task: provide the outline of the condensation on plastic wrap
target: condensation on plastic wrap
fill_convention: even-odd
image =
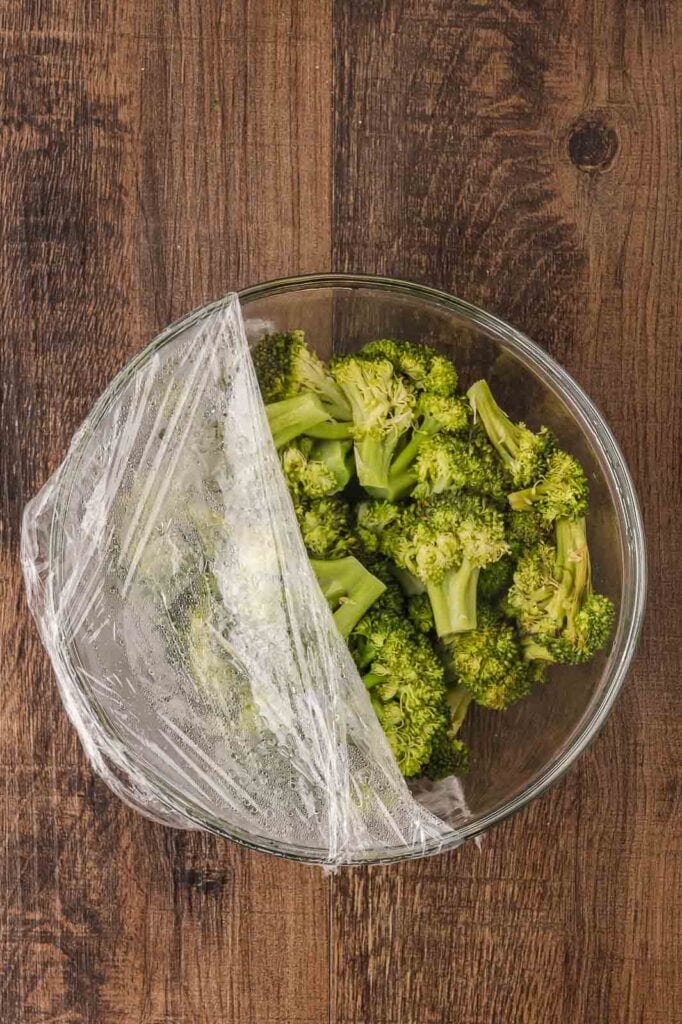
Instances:
[[[400,774],[346,646],[338,632],[309,565],[269,431],[236,297],[230,296],[185,333],[143,353],[125,369],[76,434],[65,462],[25,510],[22,557],[31,608],[54,666],[64,703],[94,768],[120,797],[156,820],[176,826],[214,830],[263,848],[333,865],[436,850],[452,829],[414,799]]]

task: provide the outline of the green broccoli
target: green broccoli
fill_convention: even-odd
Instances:
[[[358,624],[351,638],[351,646],[371,696],[373,706],[404,776],[411,777],[418,775],[431,760],[435,739],[440,736],[447,721],[444,700],[444,670],[428,641],[417,633],[406,620],[388,611],[372,609]]]
[[[343,394],[318,356],[307,347],[303,331],[295,330],[288,333],[277,333],[266,336],[257,344],[253,353],[253,359],[262,396],[266,405],[293,398],[302,393],[311,392],[318,397],[329,419],[350,420],[351,410]]]
[[[476,602],[478,575],[482,567],[495,561],[509,551],[504,536],[504,522],[502,514],[483,498],[476,495],[455,495],[445,493],[420,504],[411,504],[402,509],[398,520],[384,531],[381,538],[382,550],[401,568],[407,569],[424,583],[432,605],[437,633],[440,637],[473,629],[476,625]]]
[[[356,508],[356,514],[357,532],[365,548],[369,552],[380,550],[381,536],[387,527],[396,521],[400,514],[399,507],[383,499],[361,501]]]
[[[389,474],[389,483],[385,496],[393,502],[410,494],[418,480],[415,463],[424,445],[432,437],[442,432],[452,434],[466,430],[469,425],[469,408],[462,399],[455,397],[443,397],[424,392],[417,399],[412,433],[409,439],[397,453],[391,464]]]
[[[363,355],[378,356],[389,360],[397,371],[406,376],[416,389],[445,397],[455,394],[458,382],[458,377],[455,367],[449,359],[428,346],[389,339],[380,339],[364,345],[361,351]]]
[[[591,580],[591,568],[584,518],[556,520],[556,549],[543,543],[520,558],[506,605],[517,618],[525,659],[550,662],[577,663],[588,661],[606,643],[613,624],[614,608],[609,598],[594,593]]]
[[[301,437],[298,441],[287,444],[280,451],[280,459],[287,486],[295,502],[303,497],[318,498],[333,494],[342,489],[335,474],[324,462],[313,457],[314,441]]]
[[[316,426],[330,419],[329,415],[318,398],[312,392],[305,392],[297,396],[267,405],[266,410],[268,420],[275,445],[278,449]]]
[[[385,584],[378,579],[353,556],[329,560],[309,559],[323,594],[333,612],[334,620],[342,636],[347,637],[361,619],[386,590]]]
[[[322,559],[342,557],[358,551],[358,539],[353,531],[351,507],[338,495],[295,503],[296,514],[306,548],[309,554]]]
[[[496,500],[504,500],[508,490],[508,481],[501,465],[487,439],[480,431],[474,431],[467,437],[454,436],[444,433],[439,433],[425,441],[418,453],[415,464],[417,483],[412,493],[414,497],[425,498],[448,491],[469,490],[486,495]]]
[[[554,445],[553,435],[544,426],[535,434],[522,423],[514,424],[497,404],[486,381],[480,380],[469,388],[467,393],[475,418],[480,419],[490,440],[511,478],[513,486],[519,488],[528,486],[542,475]]]
[[[545,471],[540,479],[530,487],[508,494],[510,507],[517,512],[536,510],[540,517],[548,524],[559,518],[578,517],[582,516],[587,512],[588,494],[587,480],[582,468],[575,458],[563,451],[557,450],[549,457]]]
[[[404,617],[406,613],[406,598],[395,574],[395,568],[389,560],[380,554],[371,553],[361,550],[357,556],[369,571],[383,583],[386,589],[373,607],[373,611],[387,610],[397,615]]]
[[[389,478],[393,459],[399,444],[413,423],[415,399],[413,392],[394,371],[392,365],[387,359],[357,355],[338,357],[332,364],[334,376],[349,401],[352,411],[356,468],[360,484],[374,497],[386,497],[390,492]]]
[[[435,624],[433,612],[427,592],[422,592],[409,597],[407,601],[407,612],[410,620],[418,632],[428,636],[435,628]]]
[[[551,527],[547,525],[535,509],[527,511],[516,511],[509,509],[506,515],[506,535],[512,556],[517,559],[525,552],[543,542],[547,542],[551,537]]]
[[[478,617],[477,628],[469,632],[448,638],[444,645],[444,655],[449,678],[453,679],[482,706],[500,711],[530,693],[534,677],[522,657],[517,637],[513,628],[494,612],[481,607]]]
[[[445,714],[443,727],[434,740],[431,758],[424,771],[425,776],[437,780],[451,776],[465,774],[469,768],[469,750],[465,743],[457,737],[473,697],[470,692],[461,687],[455,686],[449,688],[446,695],[444,707]]]
[[[477,593],[479,602],[488,605],[494,605],[505,596],[512,584],[516,563],[515,559],[508,553],[496,561],[482,568],[479,575]]]

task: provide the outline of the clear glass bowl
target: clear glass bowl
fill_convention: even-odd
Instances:
[[[496,317],[444,293],[409,283],[369,276],[317,275],[262,284],[239,293],[248,334],[252,341],[273,330],[301,328],[322,357],[355,349],[365,342],[378,337],[395,337],[430,343],[453,357],[464,386],[484,375],[509,413],[535,427],[545,423],[555,432],[563,446],[580,459],[590,479],[589,539],[596,587],[615,601],[618,619],[609,649],[584,666],[553,668],[550,683],[504,713],[472,709],[461,734],[471,747],[471,770],[462,782],[468,811],[451,822],[456,829],[444,850],[479,834],[520,809],[558,780],[594,737],[612,707],[633,655],[644,613],[646,582],[645,542],[636,493],[623,456],[606,423],[587,395],[556,362],[525,336]],[[256,849],[311,862],[324,861],[324,851],[289,846],[233,829],[228,822],[204,820],[186,806],[182,811],[203,827]],[[145,359],[162,346],[194,332],[199,323],[218,303],[198,310],[166,330],[126,367],[100,400],[104,408]],[[423,848],[368,851],[367,863],[398,861],[433,851]],[[51,550],[58,549],[68,495],[64,494],[61,513],[53,519]],[[153,780],[158,793],[163,793],[163,778]]]

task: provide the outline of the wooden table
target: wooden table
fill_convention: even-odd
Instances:
[[[115,0],[4,0],[0,5],[0,128],[1,556],[0,1021],[5,1024],[672,1024],[682,1021],[682,716],[680,703],[682,526],[680,511],[680,153],[682,38],[678,0]],[[277,276],[329,269],[384,273],[433,284],[500,313],[555,355],[598,401],[624,448],[642,497],[650,545],[651,585],[648,626],[622,697],[597,742],[557,787],[475,847],[391,869],[342,871],[334,875],[249,853],[214,838],[165,830],[128,811],[92,774],[59,702],[50,668],[27,612],[17,560],[21,507],[60,462],[73,431],[116,370],[162,325],[224,291]]]

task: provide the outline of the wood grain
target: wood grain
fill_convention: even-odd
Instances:
[[[652,582],[647,631],[623,695],[599,740],[554,790],[475,846],[433,860],[339,875],[333,882],[333,1018],[337,1024],[507,1024],[666,1024],[682,1020],[682,835],[680,820],[682,721],[678,675],[682,644],[676,604],[682,561],[682,527],[679,515],[682,354],[678,335],[682,228],[680,216],[681,12],[675,1],[589,0],[484,4],[465,0],[375,1],[335,5],[334,269],[373,271],[431,283],[498,312],[544,345],[596,397],[623,446],[642,495],[649,541]]]
[[[315,1024],[328,1016],[328,932],[327,885],[320,873],[247,852],[206,836],[171,832],[143,820],[123,807],[90,772],[60,704],[53,677],[27,613],[17,560],[21,508],[62,459],[70,436],[114,372],[162,325],[202,302],[257,280],[328,266],[330,259],[330,9],[321,1],[312,12],[302,0],[265,4],[148,0],[110,4],[29,0],[0,6],[0,269],[1,447],[0,654],[3,715],[0,724],[0,1013],[1,1024],[262,1024]]]
[[[680,344],[675,329],[680,303],[680,7],[674,0],[315,0],[226,0],[121,0],[117,4],[23,0],[0,4],[0,684],[0,1022],[10,1024],[527,1024],[670,1024],[682,1021],[680,762],[682,734],[677,668],[682,650],[676,607],[682,558],[680,515]],[[24,602],[17,557],[21,508],[60,461],[73,431],[116,369],[156,330],[190,308],[231,288],[278,275],[328,269],[389,273],[441,286],[502,314],[557,356],[600,403],[624,448],[643,497],[650,545],[652,588],[647,632],[623,696],[598,741],[554,790],[475,846],[424,863],[341,872],[330,880],[313,870],[248,853],[213,838],[163,829],[129,812],[92,776],[68,723]]]

